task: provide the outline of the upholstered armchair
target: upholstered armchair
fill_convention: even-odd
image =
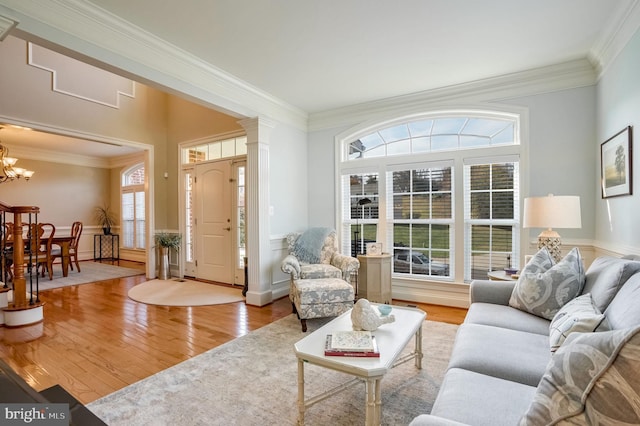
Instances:
[[[359,269],[359,261],[355,258],[338,253],[337,235],[335,230],[327,228],[311,228],[302,233],[294,233],[287,235],[289,254],[282,262],[281,267],[283,272],[290,274],[290,297],[294,313],[298,315],[302,325],[302,330],[306,332],[306,319],[336,316],[353,307],[355,293],[352,283],[352,276]]]
[[[351,283],[351,276],[359,270],[359,261],[355,258],[341,254],[338,250],[337,231],[327,228],[311,228],[303,233],[298,232],[286,235],[289,253],[282,262],[281,268],[283,272],[290,274],[292,279],[341,278]]]

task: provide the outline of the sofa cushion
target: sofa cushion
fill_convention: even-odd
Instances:
[[[602,256],[594,260],[587,271],[585,277],[585,284],[582,293],[591,293],[593,299],[595,304],[601,312],[604,312],[611,301],[626,281],[634,274],[640,270],[640,262],[636,261],[606,256]]]
[[[550,321],[509,306],[493,304],[494,303],[472,303],[467,312],[464,322],[470,324],[479,324],[505,328],[515,330],[544,335],[549,335],[549,329]]]
[[[635,274],[629,278],[616,295],[607,308],[604,313],[609,325],[611,329],[619,329],[632,327],[640,325],[640,274]]]
[[[574,424],[640,424],[640,376],[637,372],[640,367],[640,327],[597,333],[572,333],[553,357],[539,385],[531,405],[519,425],[555,424],[559,422]]]
[[[559,262],[546,270],[543,269],[549,262],[544,258],[548,253],[543,247],[524,268],[514,288],[509,304],[513,307],[547,319],[551,320],[561,307],[581,293],[584,283],[585,276],[583,262],[579,250],[575,247]],[[531,265],[542,260],[542,263]],[[535,269],[540,272],[529,272]]]
[[[562,344],[571,332],[594,332],[606,318],[593,303],[590,292],[570,301],[560,309],[551,322],[549,329],[549,341],[551,352],[555,352]]]
[[[548,336],[490,326],[465,323],[459,327],[448,368],[460,368],[499,378],[533,386],[537,385],[544,372],[551,357],[548,345]]]
[[[458,368],[452,368],[447,371],[431,413],[433,415],[467,424],[492,426],[509,425],[515,425],[528,408],[536,391],[535,387],[501,379]],[[419,418],[410,424],[414,425],[421,425]]]

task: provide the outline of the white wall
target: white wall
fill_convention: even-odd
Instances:
[[[309,171],[308,166],[308,147],[306,133],[286,124],[278,124],[273,130],[269,138],[269,174],[270,204],[273,209],[273,214],[270,219],[270,235],[275,236],[282,236],[289,232],[307,229],[309,213],[307,204]]]
[[[309,180],[308,200],[309,206],[309,223],[313,226],[324,226],[337,228],[336,217],[335,146],[334,137],[344,131],[347,127],[328,129],[309,133],[309,158],[308,162]]]
[[[600,173],[595,176],[593,182],[593,191],[598,194],[595,205],[596,223],[596,241],[605,250],[636,254],[640,254],[640,223],[637,219],[640,208],[640,153],[638,142],[640,135],[640,79],[640,33],[636,33],[618,56],[607,68],[599,80],[597,92],[598,101],[597,118],[597,138],[592,146],[596,156],[592,167],[599,171],[600,165],[600,144],[629,125],[633,126],[634,135],[632,164],[633,176],[633,195],[602,199],[600,195]]]
[[[529,112],[529,126],[527,138],[529,145],[528,167],[530,172],[524,179],[528,186],[528,192],[523,192],[523,196],[542,196],[552,193],[556,195],[579,195],[581,200],[582,228],[558,230],[566,243],[576,239],[592,241],[595,235],[595,225],[594,205],[597,193],[592,189],[597,169],[592,166],[595,160],[595,153],[592,148],[595,138],[596,91],[594,86],[580,88],[511,99],[507,103],[526,107]],[[535,239],[541,230],[534,229],[527,231],[530,240]]]

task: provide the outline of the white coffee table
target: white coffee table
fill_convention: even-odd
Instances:
[[[324,351],[326,335],[341,330],[352,330],[351,311],[346,312],[319,329],[297,342],[294,346],[298,364],[298,403],[299,411],[298,424],[303,425],[305,409],[325,399],[362,381],[366,382],[365,418],[366,425],[379,425],[381,421],[381,379],[392,368],[414,358],[416,368],[422,369],[422,324],[427,315],[424,311],[414,308],[394,306],[391,313],[395,316],[396,322],[382,325],[374,332],[380,353],[380,357],[347,357],[325,356]],[[314,397],[305,400],[304,385],[304,366],[305,362],[353,375],[354,379]],[[400,354],[412,338],[416,339],[414,351],[400,358]]]

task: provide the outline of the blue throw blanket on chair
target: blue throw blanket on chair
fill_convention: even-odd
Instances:
[[[326,237],[332,232],[332,228],[318,227],[313,227],[303,232],[296,241],[293,248],[293,253],[298,259],[300,261],[312,264],[320,263],[322,249]]]

